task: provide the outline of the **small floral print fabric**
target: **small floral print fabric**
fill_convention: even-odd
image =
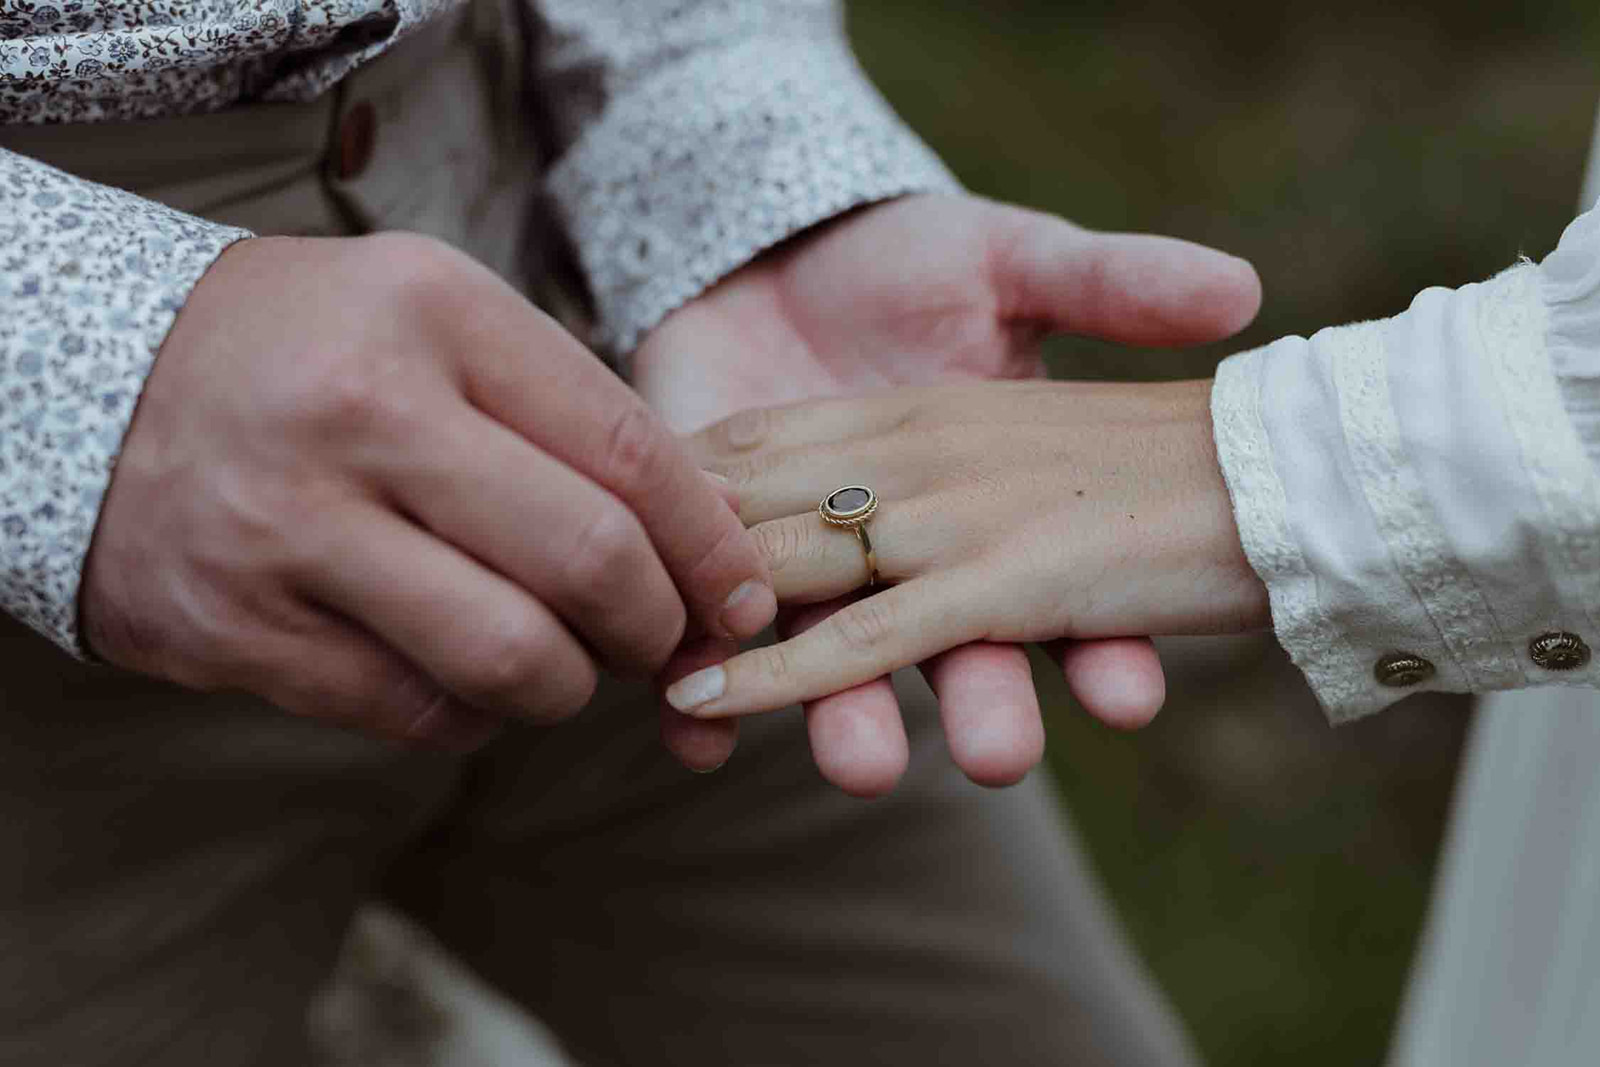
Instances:
[[[766,248],[855,205],[916,191],[955,188],[953,178],[880,99],[849,53],[837,0],[527,0],[534,29],[534,79],[558,140],[547,190],[579,253],[600,313],[599,341],[608,354],[621,357],[660,319]],[[0,607],[77,654],[76,599],[82,564],[119,446],[153,358],[190,289],[224,247],[247,234],[183,215],[124,192],[93,184],[0,148]],[[213,112],[241,102],[310,100],[459,0],[0,0],[0,124],[89,123]]]

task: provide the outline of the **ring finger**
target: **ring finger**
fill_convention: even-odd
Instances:
[[[865,548],[854,531],[830,526],[814,511],[757,524],[750,530],[773,576],[774,590],[780,601],[806,603],[835,598],[866,587],[870,574]],[[918,502],[902,501],[881,505],[866,527],[874,550],[879,581],[887,585],[905,581],[927,570],[933,562]]]

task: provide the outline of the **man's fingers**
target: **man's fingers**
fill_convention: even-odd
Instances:
[[[891,680],[886,675],[803,704],[814,760],[823,778],[850,796],[873,798],[890,793],[903,775],[909,762],[909,743]],[[780,613],[778,632],[785,639],[807,631],[848,605],[849,600],[837,600]],[[705,720],[714,722],[738,720]]]
[[[306,595],[345,616],[358,620],[462,701],[485,710],[549,721],[571,717],[587,703],[597,682],[596,667],[552,612],[515,585],[423,531],[374,506],[368,511],[355,511],[330,525],[338,533],[321,549],[303,577]]]
[[[788,641],[749,651],[684,678],[667,690],[667,698],[676,709],[709,719],[767,711],[843,691],[980,636],[971,630],[984,624],[972,608],[978,588],[972,578],[951,574],[911,581],[862,598]]]
[[[1250,323],[1259,309],[1262,289],[1254,268],[1242,259],[1190,242],[1163,236],[1094,232],[1039,212],[997,205],[996,253],[992,260],[996,291],[1002,295],[1004,317],[1046,325],[1051,329],[1137,345],[1178,346],[1203,343],[1231,336]]]
[[[257,649],[258,665],[242,669],[236,682],[262,694],[283,710],[411,743],[462,753],[479,748],[501,730],[504,720],[499,716],[462,704],[402,657],[369,634],[333,616],[307,606],[306,625],[300,633],[270,638]]]
[[[975,641],[940,654],[923,663],[922,670],[938,699],[947,742],[952,759],[973,782],[990,787],[1009,786],[1019,781],[1043,758],[1045,735],[1027,654],[1021,645]]]
[[[525,337],[533,310],[524,305],[500,323],[490,314],[486,326],[500,326],[504,332],[482,334],[489,349],[467,358],[465,387],[471,403],[614,494],[638,517],[696,620],[710,633],[751,637],[769,624],[777,608],[756,550],[735,514],[725,505],[666,427],[624,383],[553,323],[539,335],[548,350],[536,358],[507,344],[506,337]]]
[[[1160,710],[1165,700],[1165,678],[1158,654],[1148,637],[1089,640],[1058,640],[1045,644],[1046,652],[1061,665],[1068,687],[1083,708],[1102,722],[1115,728],[1131,730],[1147,726]]]
[[[685,617],[682,601],[637,518],[614,496],[528,443],[524,438],[465,405],[443,410],[420,431],[425,438],[380,476],[407,512],[448,542],[464,549],[532,594],[596,650],[604,663],[624,673],[650,675],[660,670],[684,633]]]

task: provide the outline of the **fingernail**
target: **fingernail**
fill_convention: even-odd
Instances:
[[[775,596],[770,586],[758,579],[750,579],[741,584],[729,595],[724,604],[721,616],[721,623],[731,635],[737,638],[751,637],[759,633],[773,621],[777,608]]]
[[[727,764],[728,760],[725,760],[713,766],[704,768],[690,768],[694,773],[700,775],[708,775],[720,770]]]
[[[729,480],[726,476],[712,470],[702,469],[702,474],[715,481],[722,484],[727,484]]]
[[[726,675],[722,666],[714,666],[692,673],[669,686],[665,694],[668,703],[681,712],[688,712],[722,695],[726,684]]]

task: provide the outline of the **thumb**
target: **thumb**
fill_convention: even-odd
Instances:
[[[1041,212],[996,205],[1002,215],[991,260],[992,282],[1007,320],[1134,345],[1183,346],[1223,339],[1241,330],[1253,320],[1261,304],[1261,284],[1253,266],[1244,260],[1194,243],[1170,237],[1091,231]]]

